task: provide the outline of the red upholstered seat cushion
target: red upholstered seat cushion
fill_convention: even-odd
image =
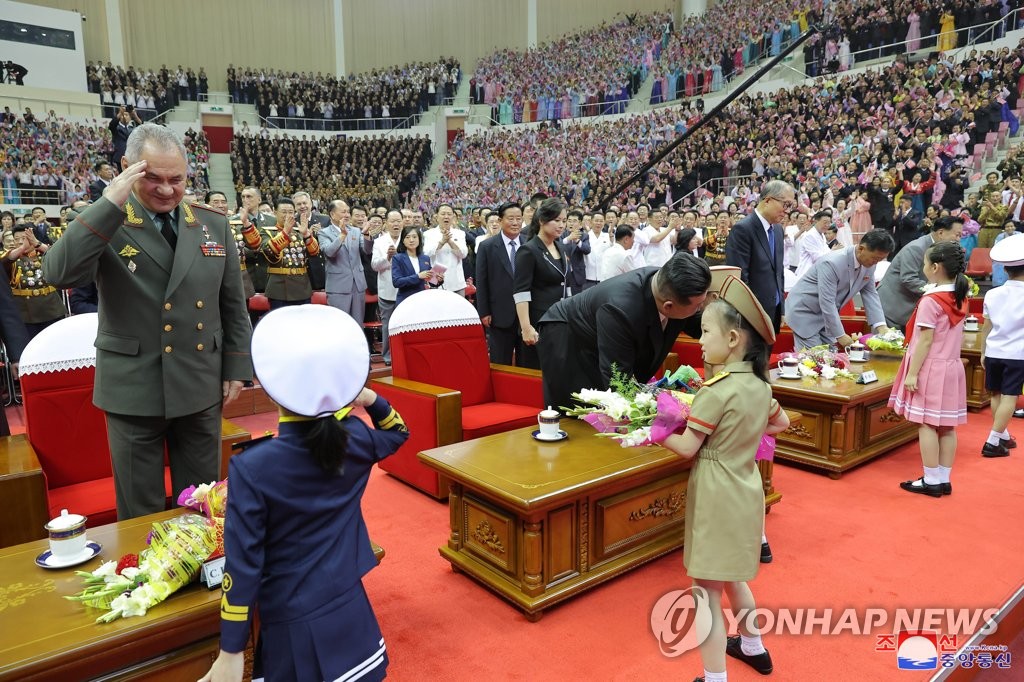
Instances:
[[[48,492],[48,504],[51,518],[58,516],[63,509],[88,517],[87,526],[94,527],[115,522],[117,518],[115,504],[115,494],[113,476],[92,480],[56,488],[51,488]],[[165,467],[165,493],[170,504],[171,490],[170,469]]]
[[[482,326],[474,325],[409,332],[391,337],[394,376],[460,391],[463,407],[488,403],[494,399],[488,351]]]
[[[538,410],[534,407],[502,403],[488,403],[488,404],[463,407],[462,412],[463,440],[469,440],[537,424],[537,414]]]
[[[22,377],[27,436],[38,456],[50,487],[57,488],[110,477],[112,473],[104,414],[92,404],[94,368],[87,368],[48,374],[32,374]]]

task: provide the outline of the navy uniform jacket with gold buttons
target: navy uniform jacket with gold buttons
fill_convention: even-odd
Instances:
[[[382,397],[366,409],[377,428],[373,430],[357,417],[347,416],[341,420],[349,436],[341,475],[327,475],[313,458],[304,440],[314,421],[281,421],[278,438],[258,443],[230,460],[228,504],[224,535],[226,563],[221,608],[221,649],[232,653],[244,650],[248,637],[252,606],[258,602],[261,623],[296,622],[351,590],[377,564],[359,505],[373,464],[396,451],[409,436],[401,418]]]
[[[81,287],[96,281],[99,296],[96,377],[93,402],[104,411],[127,415],[174,418],[206,410],[222,400],[222,380],[251,380],[250,340],[251,328],[242,290],[238,256],[231,231],[224,214],[198,205],[178,204],[178,246],[173,251],[138,200],[132,195],[122,208],[103,197],[76,217],[60,240],[48,250],[43,266],[44,279],[59,287]]]

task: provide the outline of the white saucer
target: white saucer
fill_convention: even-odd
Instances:
[[[99,554],[102,549],[101,545],[95,542],[88,542],[82,552],[76,555],[68,557],[55,557],[49,549],[38,556],[35,560],[36,565],[48,569],[59,569],[74,566],[85,562],[93,558]]]
[[[555,437],[542,436],[539,429],[532,432],[532,437],[536,440],[543,442],[557,442],[568,438],[568,433],[559,429],[558,435],[554,436]]]
[[[804,378],[802,375],[793,377],[794,376],[787,376],[780,373],[776,377],[780,379],[793,380],[799,380]]]
[[[848,358],[850,362],[862,363],[870,361],[870,359],[863,359],[859,360],[852,358]]]

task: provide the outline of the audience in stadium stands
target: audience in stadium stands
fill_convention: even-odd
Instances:
[[[665,36],[671,31],[671,17],[663,13],[646,15],[625,15],[610,25],[606,23],[588,30],[567,35],[528,51],[501,50],[480,60],[470,82],[472,103],[491,105],[494,120],[501,123],[555,120],[624,112],[628,101],[636,92],[661,53]]]
[[[305,190],[323,208],[331,200],[342,199],[356,206],[373,205],[398,207],[410,191],[419,184],[430,164],[432,156],[430,140],[425,136],[379,138],[375,136],[352,139],[291,137],[276,132],[272,138],[235,136],[232,142],[232,159],[237,191],[248,185],[255,185],[267,196],[290,196],[294,191]]]
[[[113,117],[120,106],[131,107],[138,111],[142,120],[147,121],[177,106],[180,100],[198,101],[208,93],[208,80],[204,69],[200,68],[197,74],[193,69],[180,66],[175,70],[169,70],[165,64],[156,70],[130,66],[126,68],[90,61],[86,67],[89,91],[100,95],[104,117]]]
[[[732,202],[719,193],[724,189],[740,195],[739,179],[752,176],[786,179],[798,187],[807,201],[829,206],[843,198],[846,212],[858,208],[849,202],[854,191],[888,183],[902,191],[901,169],[909,182],[919,172],[923,182],[934,178],[934,187],[923,197],[924,205],[940,201],[952,174],[956,193],[962,193],[969,181],[957,168],[973,149],[1006,120],[1014,132],[1018,123],[1012,112],[1016,106],[1024,47],[968,52],[957,62],[935,57],[909,64],[903,57],[885,67],[841,79],[821,77],[813,84],[772,93],[740,96],[717,122],[686,142],[629,192],[628,202],[673,203],[705,183],[710,193],[696,193],[685,202],[703,209]],[[460,205],[497,203],[510,196],[527,196],[537,190],[565,198],[572,205],[592,206],[662,146],[696,121],[700,113],[696,108],[672,107],[614,121],[493,130],[456,141],[440,170],[440,181],[415,193],[412,204],[425,209],[444,201]],[[749,192],[742,203],[757,199]]]
[[[106,123],[94,120],[88,124],[70,122],[50,111],[45,117],[36,117],[29,108],[22,116],[5,115],[0,123],[0,137],[3,141],[0,150],[0,167],[3,177],[3,203],[44,204],[72,204],[76,199],[88,198],[88,186],[98,178],[95,167],[99,161],[110,161],[111,135]],[[184,138],[188,156],[187,164],[190,186],[199,192],[208,187],[209,148],[205,133],[188,129]]]
[[[338,130],[365,130],[410,127],[417,116],[431,106],[453,97],[461,77],[460,64],[455,58],[442,58],[435,62],[419,62],[338,78],[320,73],[287,73],[280,70],[229,66],[227,70],[228,89],[234,101],[256,105],[259,115],[275,127],[293,129]]]

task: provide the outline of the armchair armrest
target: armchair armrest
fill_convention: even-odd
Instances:
[[[530,406],[535,407],[539,410],[544,409],[543,388],[540,370],[490,363],[492,386],[496,402]]]
[[[461,392],[447,388],[394,377],[383,377],[371,380],[370,387],[390,402],[392,406],[402,417],[409,429],[410,437],[394,454],[380,462],[379,466],[401,480],[435,497],[447,496],[447,490],[441,490],[438,474],[418,461],[417,454],[424,450],[462,441]]]
[[[228,420],[222,418],[220,480],[227,479],[229,461],[232,455],[235,454],[234,446],[238,443],[251,440],[251,434],[242,428]],[[172,491],[172,496],[177,494],[181,491]]]

